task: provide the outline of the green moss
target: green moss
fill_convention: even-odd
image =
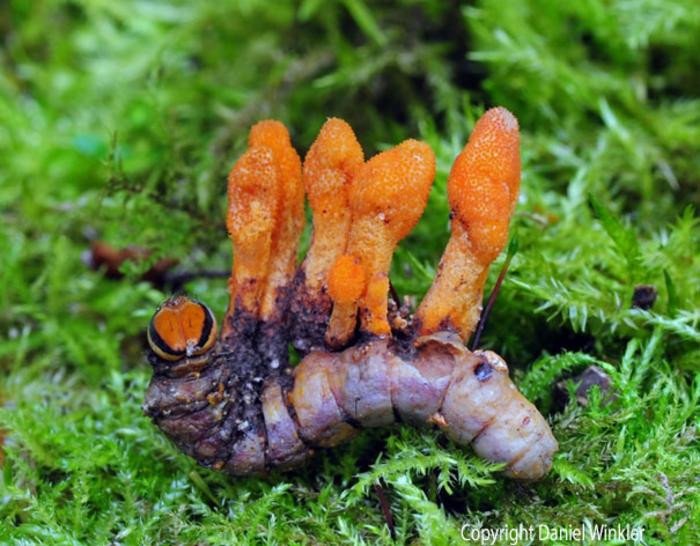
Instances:
[[[269,2],[11,1],[0,5],[0,257],[0,426],[6,433],[0,492],[0,542],[55,544],[393,543],[372,486],[381,481],[391,502],[398,543],[456,543],[463,524],[495,529],[504,525],[642,525],[647,543],[700,544],[700,456],[698,452],[700,343],[700,229],[694,207],[700,200],[700,14],[694,0],[627,2],[482,1],[464,8],[448,2]],[[438,157],[438,176],[426,214],[396,255],[391,277],[399,292],[420,297],[429,286],[448,232],[445,180],[451,164],[482,109],[497,103],[512,109],[521,121],[524,187],[512,229],[520,244],[482,341],[507,357],[519,386],[550,418],[561,447],[551,475],[539,484],[514,484],[491,466],[429,431],[372,432],[339,449],[322,453],[301,473],[238,481],[200,468],[170,445],[140,412],[149,373],[142,356],[144,325],[165,294],[136,279],[148,264],[129,264],[125,281],[110,281],[81,264],[89,231],[117,245],[138,244],[154,250],[151,259],[174,254],[190,269],[228,267],[230,259],[223,221],[226,172],[239,153],[249,124],[270,115],[286,121],[303,153],[327,115],[348,118],[369,154],[412,135],[430,142]],[[612,377],[613,400],[594,390],[585,407],[573,402],[554,414],[551,384],[595,363]],[[227,304],[225,282],[202,279],[186,287],[221,314]],[[631,307],[634,288],[640,283],[654,285],[659,297],[649,311]]]

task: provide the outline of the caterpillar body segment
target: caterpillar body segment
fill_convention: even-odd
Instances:
[[[154,372],[143,409],[182,450],[202,464],[238,476],[261,474],[273,469],[289,470],[305,463],[318,449],[338,446],[365,428],[393,426],[395,422],[439,428],[458,445],[470,445],[479,456],[504,464],[506,474],[516,479],[535,480],[547,474],[558,446],[545,419],[509,380],[507,364],[492,351],[468,351],[464,345],[477,319],[488,267],[506,242],[508,221],[517,196],[519,177],[517,121],[504,109],[493,109],[483,116],[449,176],[448,189],[454,227],[434,283],[413,319],[388,304],[388,271],[395,245],[412,229],[424,209],[434,174],[434,157],[427,145],[410,140],[365,162],[352,130],[341,120],[329,119],[301,167],[286,130],[279,122],[263,122],[252,129],[248,148],[230,172],[228,226],[234,248],[231,299],[219,341],[205,326],[210,323],[206,306],[183,297],[158,309],[149,328],[150,359]],[[303,219],[300,203],[302,181],[314,214],[314,233],[309,255],[295,272],[294,257]],[[288,347],[292,343],[304,358],[294,367],[289,366]]]
[[[288,469],[303,464],[317,449],[337,446],[353,436],[362,428],[391,426],[399,418],[402,422],[427,426],[436,425],[458,445],[471,445],[476,453],[490,460],[506,463],[506,474],[519,479],[540,479],[549,469],[557,444],[546,422],[534,406],[519,393],[508,377],[508,368],[500,357],[489,351],[468,351],[454,333],[442,333],[420,339],[420,346],[413,350],[397,347],[388,339],[374,338],[340,352],[312,351],[293,370],[291,387],[287,392],[277,379],[262,384],[260,391],[262,420],[232,436],[244,421],[226,410],[226,405],[236,406],[236,393],[226,388],[225,381],[231,379],[225,371],[209,372],[206,377],[178,378],[177,399],[187,411],[171,414],[162,394],[173,388],[173,379],[156,375],[148,393],[146,410],[160,427],[186,452],[204,465],[224,469],[234,475],[258,474],[274,468]],[[226,368],[225,358],[214,353],[209,368]]]

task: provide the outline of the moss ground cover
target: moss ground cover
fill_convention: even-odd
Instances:
[[[272,2],[10,0],[0,4],[0,423],[5,437],[0,493],[0,543],[35,544],[459,543],[461,526],[642,525],[646,543],[700,544],[700,452],[698,442],[700,383],[700,228],[695,208],[700,198],[700,12],[696,0],[476,2],[371,2],[360,0]],[[139,406],[150,374],[143,358],[145,326],[154,308],[167,295],[138,278],[156,259],[175,255],[190,270],[227,268],[231,259],[224,226],[225,174],[242,149],[249,124],[267,116],[285,121],[300,152],[304,153],[327,115],[342,116],[353,125],[368,155],[410,136],[426,140],[438,155],[438,175],[425,216],[395,256],[391,278],[400,294],[420,297],[428,288],[448,234],[445,178],[479,113],[498,103],[518,115],[522,131],[523,183],[512,232],[519,246],[481,343],[508,359],[516,382],[549,418],[561,446],[550,477],[534,485],[521,485],[430,431],[399,430],[368,433],[347,446],[318,456],[312,465],[295,474],[237,481],[201,468],[173,448],[142,414]],[[125,280],[113,281],[85,267],[80,257],[95,234],[116,246],[137,244],[153,251],[148,261],[124,264]],[[573,399],[561,409],[552,398],[552,384],[595,364],[610,376],[614,399],[593,388],[584,407]],[[226,306],[226,281],[200,278],[187,284],[188,292],[206,301],[220,317]],[[653,285],[658,297],[649,310],[631,306],[636,286]],[[375,487],[382,482],[395,519],[395,541],[386,526]]]

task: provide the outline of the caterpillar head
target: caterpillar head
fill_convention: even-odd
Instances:
[[[210,308],[198,301],[182,295],[177,295],[166,300],[155,312],[150,322],[147,333],[148,342],[151,352],[151,361],[156,369],[178,374],[199,370],[206,365],[217,338],[217,322]]]

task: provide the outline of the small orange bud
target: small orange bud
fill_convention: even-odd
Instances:
[[[337,258],[330,272],[328,282],[328,288],[329,294],[333,301],[341,304],[352,303],[356,301],[363,295],[365,288],[365,273],[358,258],[346,254]]]

